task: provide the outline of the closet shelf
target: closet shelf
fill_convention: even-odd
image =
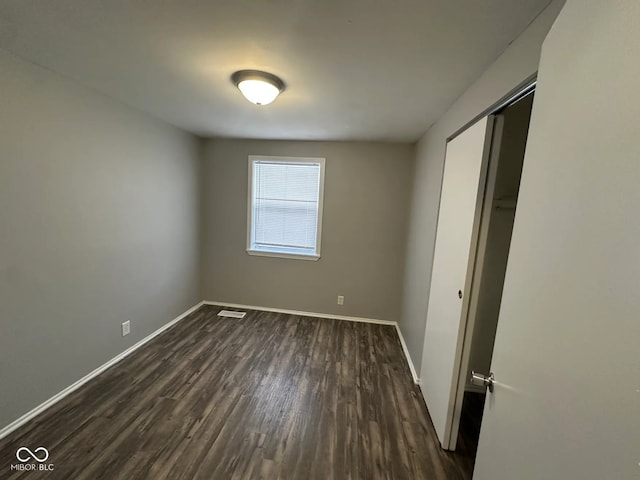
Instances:
[[[503,197],[494,199],[493,207],[496,209],[515,209],[516,207],[517,199],[514,195],[509,197]]]

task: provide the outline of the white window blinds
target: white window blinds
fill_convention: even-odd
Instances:
[[[319,249],[324,159],[296,159],[265,157],[250,157],[251,190],[250,195],[250,235],[248,248],[249,253],[282,254],[289,256],[304,256],[319,257]]]

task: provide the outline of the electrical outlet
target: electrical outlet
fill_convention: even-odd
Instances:
[[[130,334],[130,321],[126,321],[121,324],[122,335],[123,337],[129,334]]]
[[[337,298],[337,304],[339,305],[343,305],[344,303],[344,297],[343,295],[339,295]]]

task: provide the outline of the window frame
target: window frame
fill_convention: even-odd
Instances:
[[[248,183],[247,206],[247,239],[246,250],[249,255],[256,256],[271,257],[315,261],[319,260],[321,256],[321,244],[323,217],[324,189],[325,171],[325,158],[319,157],[298,157],[278,156],[256,155],[248,155]],[[318,206],[316,236],[316,248],[313,254],[283,252],[279,251],[257,250],[252,247],[253,241],[254,190],[254,161],[294,164],[320,164],[318,196]]]

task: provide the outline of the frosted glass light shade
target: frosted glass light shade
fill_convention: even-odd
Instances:
[[[286,84],[278,77],[267,72],[252,70],[242,70],[232,74],[231,79],[247,100],[257,105],[267,105],[273,102],[284,89]]]
[[[275,86],[267,82],[260,80],[245,80],[238,83],[238,88],[247,100],[257,105],[267,105],[271,103],[276,99],[280,92],[280,90]]]

